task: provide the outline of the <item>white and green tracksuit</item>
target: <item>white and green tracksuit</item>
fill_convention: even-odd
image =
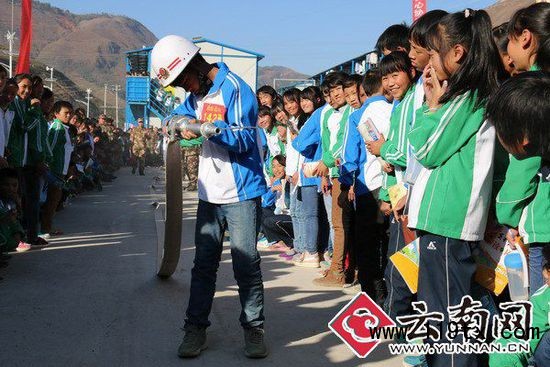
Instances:
[[[414,105],[415,89],[413,85],[407,92],[402,100],[392,113],[390,123],[390,128],[387,140],[382,146],[380,154],[383,159],[391,164],[395,166],[395,175],[398,183],[403,181],[403,174],[407,164],[408,136],[413,118],[414,110]]]
[[[426,113],[424,108],[417,111],[416,124],[409,134],[409,140],[417,159],[424,167],[416,180],[415,187],[411,195],[411,202],[409,214],[409,227],[421,230],[445,237],[467,241],[478,241],[483,239],[490,205],[493,175],[493,164],[496,136],[494,127],[484,120],[484,108],[475,108],[477,92],[468,92],[448,102],[434,113]]]
[[[346,105],[337,110],[332,108],[323,115],[321,122],[321,136],[322,158],[323,163],[329,168],[331,178],[339,177],[339,170],[336,164],[336,160],[340,158],[343,149],[344,135],[345,129],[350,115],[353,111],[352,106]]]
[[[51,172],[60,177],[64,177],[68,171],[71,155],[74,148],[71,139],[68,126],[64,125],[60,120],[55,119],[50,127],[48,134],[48,142],[51,153],[52,153],[49,164]]]
[[[510,163],[507,170],[505,180],[498,194],[496,201],[496,212],[498,221],[510,227],[518,228],[525,244],[536,243],[550,243],[550,183],[549,172],[543,170],[542,157],[533,157],[519,160],[510,155]]]

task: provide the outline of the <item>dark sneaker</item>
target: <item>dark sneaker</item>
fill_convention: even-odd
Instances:
[[[264,342],[264,330],[258,326],[254,328],[244,329],[245,343],[245,356],[249,358],[263,358],[267,357],[268,353],[267,347]]]
[[[194,325],[189,325],[185,327],[185,334],[183,340],[178,349],[178,356],[181,358],[193,358],[199,356],[203,350],[207,349],[206,340],[206,328],[202,328]]]

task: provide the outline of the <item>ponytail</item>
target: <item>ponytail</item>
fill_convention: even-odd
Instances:
[[[505,71],[500,58],[499,52],[492,35],[490,18],[486,11],[467,9],[462,12],[453,13],[443,17],[439,23],[430,29],[428,37],[428,47],[440,53],[443,58],[455,45],[460,44],[466,50],[462,62],[458,70],[449,77],[449,90],[440,98],[440,103],[445,103],[469,91],[477,90],[476,108],[482,107],[488,97],[499,86],[499,81],[504,79]]]
[[[545,41],[540,44],[539,49],[537,53],[536,62],[537,66],[543,71],[547,73],[550,73],[550,38],[547,38]]]

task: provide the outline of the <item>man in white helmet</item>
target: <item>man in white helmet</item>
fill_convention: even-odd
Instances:
[[[189,303],[186,313],[185,335],[178,351],[179,357],[197,357],[206,347],[206,328],[210,325],[209,318],[215,291],[216,275],[221,256],[224,231],[229,229],[234,275],[237,281],[242,310],[239,318],[245,334],[245,356],[252,358],[264,358],[268,353],[264,341],[263,323],[264,293],[259,254],[256,247],[257,235],[260,223],[261,197],[267,190],[262,170],[256,129],[223,129],[230,127],[252,127],[256,125],[258,108],[254,91],[239,77],[230,71],[224,63],[210,64],[199,54],[199,47],[182,37],[171,35],[158,41],[151,53],[152,74],[165,87],[169,85],[184,88],[190,95],[183,104],[174,111],[173,115],[184,115],[202,122],[210,122],[222,129],[220,134],[204,140],[199,161],[198,192],[199,200],[195,236],[196,252],[192,272]],[[197,135],[185,129],[181,134],[184,139],[197,139]]]

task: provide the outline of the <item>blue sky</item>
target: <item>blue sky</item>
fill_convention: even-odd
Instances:
[[[43,0],[55,6],[80,14],[102,12],[128,16],[141,22],[159,38],[168,34],[177,34],[187,37],[202,36],[260,53],[266,56],[261,62],[260,66],[282,65],[310,75],[314,74],[372,49],[380,33],[389,25],[402,22],[411,22],[411,0],[259,0],[208,0],[192,1],[188,0],[172,1],[120,0]],[[468,7],[476,9],[492,4],[497,0],[428,0],[428,9],[440,8],[450,11],[458,11]]]

